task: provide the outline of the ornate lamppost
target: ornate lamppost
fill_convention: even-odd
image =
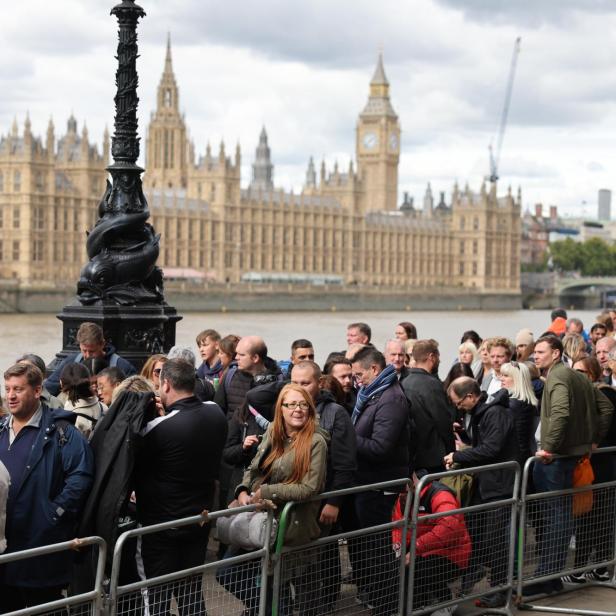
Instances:
[[[103,328],[106,340],[114,345],[119,353],[139,368],[149,354],[167,351],[175,342],[175,324],[181,317],[164,300],[162,271],[156,266],[160,238],[148,222],[149,210],[142,188],[141,175],[144,170],[136,164],[139,154],[137,110],[139,100],[137,94],[138,77],[136,67],[138,54],[137,37],[137,22],[146,12],[132,0],[123,0],[110,11],[119,22],[119,40],[117,48],[117,59],[114,131],[111,150],[113,162],[107,169],[111,177],[98,207],[99,218],[87,238],[88,263],[83,268],[77,286],[76,301],[65,307],[58,317],[63,323],[63,349],[58,358],[79,349],[75,339],[78,326],[85,321],[97,322]]]

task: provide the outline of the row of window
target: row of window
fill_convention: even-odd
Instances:
[[[20,240],[0,240],[0,261],[13,261],[17,262],[22,260],[22,249]],[[53,260],[57,262],[63,261],[66,262],[71,262],[76,258],[80,258],[78,254],[73,255],[73,250],[71,246],[65,243],[59,243],[57,242],[53,244]],[[43,240],[36,239],[31,242],[31,262],[42,263],[45,259],[45,244]],[[84,260],[86,255],[83,255]]]
[[[22,173],[18,170],[12,171],[12,185],[11,183],[11,173],[0,171],[0,193],[10,190],[11,186],[13,192],[21,192],[22,188]],[[36,172],[34,176],[34,187],[36,192],[45,193],[47,188],[46,178],[44,172]],[[94,177],[90,179],[90,191],[92,195],[98,195],[102,190],[103,185],[99,178]],[[61,190],[61,184],[56,179],[56,186],[57,190]],[[57,178],[62,177],[60,174]]]
[[[55,208],[51,210],[52,226],[54,231],[73,231],[78,232],[84,230],[85,227],[90,228],[94,225],[97,216],[94,211],[89,215],[90,221],[84,224],[80,223],[80,218],[78,210],[59,210]],[[39,206],[32,208],[32,223],[31,228],[35,231],[42,231],[46,230],[46,211],[50,211],[49,208]],[[10,228],[15,229],[21,229],[21,207],[13,207]],[[5,208],[0,208],[0,228],[6,228],[5,213]]]

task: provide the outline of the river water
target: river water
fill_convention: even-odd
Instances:
[[[461,335],[465,330],[474,329],[483,337],[502,335],[513,338],[519,329],[528,326],[537,338],[549,325],[549,311],[516,310],[512,311],[474,311],[352,312],[212,313],[187,313],[177,326],[177,343],[190,346],[196,351],[195,338],[198,332],[207,328],[214,328],[224,335],[231,333],[242,335],[254,334],[262,336],[267,343],[270,355],[276,359],[288,358],[292,341],[297,338],[307,338],[314,343],[317,362],[322,363],[330,351],[346,349],[346,324],[355,321],[365,321],[372,327],[374,344],[379,348],[383,347],[386,340],[393,336],[396,324],[401,321],[411,321],[417,326],[419,338],[435,338],[440,344],[442,361],[441,376],[444,376],[456,355]],[[54,315],[30,314],[0,315],[0,368],[5,369],[21,354],[27,352],[37,353],[49,362],[61,347],[61,324]],[[599,311],[578,311],[569,315],[581,318],[588,330]]]

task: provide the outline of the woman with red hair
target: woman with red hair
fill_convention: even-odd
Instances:
[[[293,507],[284,538],[284,545],[297,545],[309,542],[321,536],[318,521],[320,501],[304,502],[321,492],[325,483],[328,435],[317,426],[315,406],[309,394],[301,387],[291,383],[282,388],[276,403],[274,419],[265,433],[256,453],[235,493],[239,506],[259,503],[265,500],[273,501],[277,506],[276,512],[280,515],[286,502],[292,501],[300,503]],[[294,586],[296,607],[306,616],[316,615],[319,608],[318,597],[317,563],[305,556],[295,569],[293,579],[289,580]],[[244,570],[242,565],[218,569],[217,580],[246,605],[245,614],[257,615],[259,591],[254,587],[259,577]],[[243,552],[232,545],[225,557],[235,556]],[[282,591],[281,604],[285,603],[291,596],[286,586]]]

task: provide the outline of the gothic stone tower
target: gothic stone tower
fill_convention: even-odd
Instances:
[[[186,189],[189,150],[185,123],[184,118],[179,109],[179,92],[172,66],[170,38],[168,38],[164,70],[157,90],[157,106],[151,117],[146,143],[146,161],[147,173],[144,178],[144,183],[148,188],[165,189]]]
[[[259,139],[259,143],[256,149],[255,160],[252,166],[253,172],[250,188],[254,190],[262,190],[264,191],[273,190],[274,186],[273,181],[273,165],[271,161],[271,154],[265,127],[263,126]]]
[[[358,164],[358,172],[363,184],[365,194],[364,211],[397,210],[398,169],[400,146],[400,128],[398,117],[393,108],[389,96],[389,84],[383,66],[382,54],[379,54],[376,70],[370,83],[370,94],[366,106],[359,116],[356,131],[356,153]]]

